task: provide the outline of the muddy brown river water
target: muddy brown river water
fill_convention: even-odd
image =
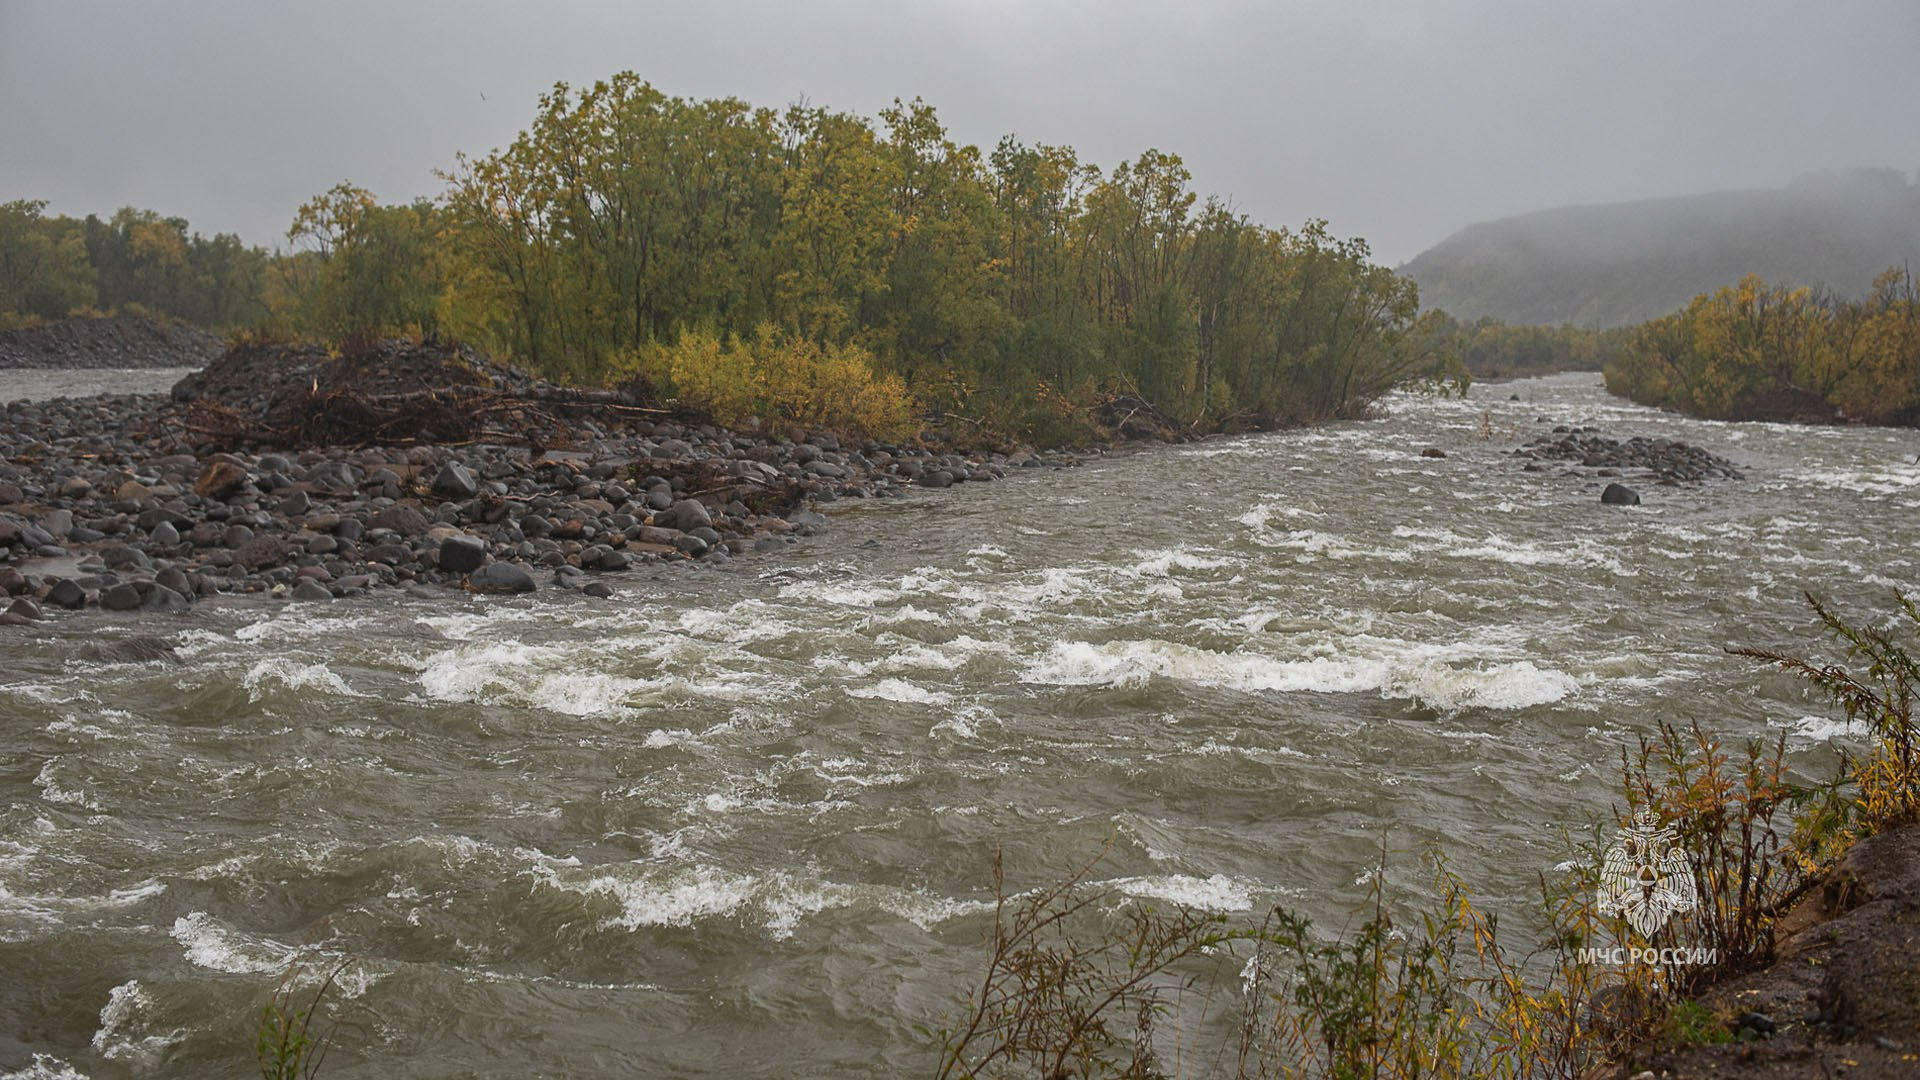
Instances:
[[[1476,387],[1466,401],[1400,396],[1379,420],[1131,453],[1068,470],[833,511],[833,532],[788,554],[625,577],[613,603],[553,592],[511,599],[372,597],[320,607],[213,601],[178,619],[81,614],[0,632],[0,1077],[204,1077],[252,1070],[252,1020],[298,949],[349,958],[327,1078],[926,1075],[933,1049],[917,1029],[956,1009],[990,926],[995,848],[1016,891],[1048,882],[1113,843],[1094,876],[1120,894],[1250,915],[1281,901],[1338,925],[1385,841],[1405,889],[1420,889],[1413,852],[1439,842],[1494,906],[1516,906],[1560,854],[1558,831],[1608,809],[1620,748],[1662,716],[1748,735],[1783,731],[1809,765],[1849,735],[1828,705],[1723,646],[1819,647],[1802,589],[1855,614],[1885,613],[1892,588],[1920,585],[1920,432],[1706,423],[1611,399],[1591,374]],[[1592,477],[1523,472],[1507,452],[1553,423],[1691,441],[1741,464],[1746,479],[1643,491],[1640,508],[1602,507]],[[145,632],[173,639],[183,663],[96,664],[84,646]]]

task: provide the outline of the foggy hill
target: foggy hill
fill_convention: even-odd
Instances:
[[[1559,208],[1470,225],[1400,268],[1418,283],[1423,304],[1466,320],[1490,315],[1508,322],[1608,327],[1637,323],[1683,306],[1694,296],[1756,273],[1771,283],[1825,286],[1845,296],[1862,296],[1880,271],[1897,264],[1920,266],[1920,190],[1894,169],[1866,169],[1798,178],[1784,189],[1740,190],[1611,204]]]

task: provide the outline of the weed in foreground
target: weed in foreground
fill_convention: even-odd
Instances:
[[[262,1011],[255,1032],[256,1057],[262,1080],[308,1080],[317,1075],[326,1055],[332,1029],[315,1035],[312,1025],[327,995],[350,962],[344,959],[319,969],[322,976],[318,986],[302,1006],[296,987],[307,968],[307,955],[303,953],[293,960]]]

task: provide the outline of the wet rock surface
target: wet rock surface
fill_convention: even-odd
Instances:
[[[1616,438],[1592,427],[1559,426],[1511,451],[1526,471],[1543,472],[1555,463],[1570,464],[1569,475],[1604,478],[1630,477],[1651,484],[1669,486],[1713,480],[1739,480],[1745,477],[1738,464],[1684,441],[1644,436]],[[1620,484],[1610,484],[1609,488],[1629,489]],[[1637,504],[1638,495],[1626,505]]]
[[[237,349],[229,361],[184,379],[172,395],[117,395],[7,404],[0,415],[0,583],[46,618],[87,607],[130,612],[178,612],[215,593],[251,593],[306,600],[332,599],[384,588],[510,593],[557,588],[611,596],[594,581],[665,561],[718,565],[744,553],[774,551],[826,528],[817,503],[900,496],[929,474],[951,483],[992,481],[1022,467],[1071,462],[1024,448],[966,454],[935,445],[868,440],[844,444],[835,434],[788,428],[775,432],[730,430],[662,409],[587,398],[515,407],[487,421],[519,426],[520,444],[482,439],[451,445],[416,437],[392,444],[326,444],[297,427],[280,442],[255,441],[300,408],[330,401],[330,379],[360,377],[317,349]],[[357,383],[357,402],[394,397],[444,413],[447,402],[480,400],[416,384],[473,362],[461,385],[504,403],[538,388],[524,373],[455,351],[400,345],[388,347],[380,384]],[[204,422],[240,417],[247,430]]]

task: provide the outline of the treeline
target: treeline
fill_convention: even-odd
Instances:
[[[261,323],[270,316],[275,256],[226,233],[207,238],[190,231],[187,221],[126,207],[104,221],[94,214],[82,219],[45,215],[45,201],[23,200],[0,204],[0,328],[94,312],[157,315],[218,329]]]
[[[1600,371],[1620,354],[1630,333],[1627,329],[1600,330],[1569,325],[1551,326],[1507,323],[1489,316],[1465,322],[1438,311],[1427,314],[1423,329],[1434,336],[1433,349],[1454,355],[1473,378],[1510,378],[1570,371]]]
[[[1622,354],[1605,369],[1608,390],[1641,403],[1670,408],[1712,419],[1811,420],[1920,425],[1920,297],[1910,271],[1895,267],[1881,274],[1864,300],[1844,300],[1826,291],[1771,285],[1751,275],[1737,285],[1697,296],[1684,310],[1634,328]]]
[[[1282,423],[1357,413],[1399,381],[1433,369],[1439,357],[1418,348],[1416,289],[1370,259],[1365,242],[1333,238],[1319,221],[1297,230],[1263,228],[1215,198],[1199,203],[1180,158],[1151,150],[1104,173],[1067,148],[1003,140],[989,153],[953,142],[929,105],[898,102],[873,122],[819,108],[759,109],[734,99],[698,101],[668,97],[628,73],[577,93],[562,85],[543,98],[533,125],[507,148],[457,163],[439,208],[448,242],[438,261],[442,302],[381,318],[432,319],[451,333],[508,352],[541,370],[585,381],[632,369],[685,390],[673,376],[676,351],[769,340],[860,351],[877,374],[901,379],[920,403],[1025,429],[1056,420],[1102,395],[1135,395],[1185,424]],[[334,260],[371,241],[349,227],[330,234]]]
[[[294,252],[277,256],[187,234],[185,222],[125,212],[104,227],[132,235],[133,279],[155,284],[126,294],[92,246],[93,223],[39,217],[37,204],[13,204],[35,251],[22,265],[61,264],[59,275],[28,271],[24,290],[0,292],[0,309],[50,317],[76,307],[133,305],[211,325],[262,324],[280,333],[325,338],[407,331],[457,338],[559,379],[600,383],[642,374],[665,391],[767,416],[809,412],[793,395],[853,381],[863,410],[929,410],[1031,437],[1073,437],[1102,402],[1123,401],[1195,431],[1357,415],[1395,384],[1444,369],[1410,281],[1374,264],[1364,241],[1335,238],[1318,220],[1297,229],[1267,229],[1217,199],[1200,200],[1179,157],[1151,150],[1106,171],[1081,161],[1071,148],[1003,140],[989,152],[956,143],[924,102],[897,103],[874,120],[814,107],[757,108],[740,101],[671,98],[629,73],[578,91],[561,84],[542,98],[531,126],[506,148],[455,162],[439,199],[392,206],[345,182],[303,205],[288,235]]]

